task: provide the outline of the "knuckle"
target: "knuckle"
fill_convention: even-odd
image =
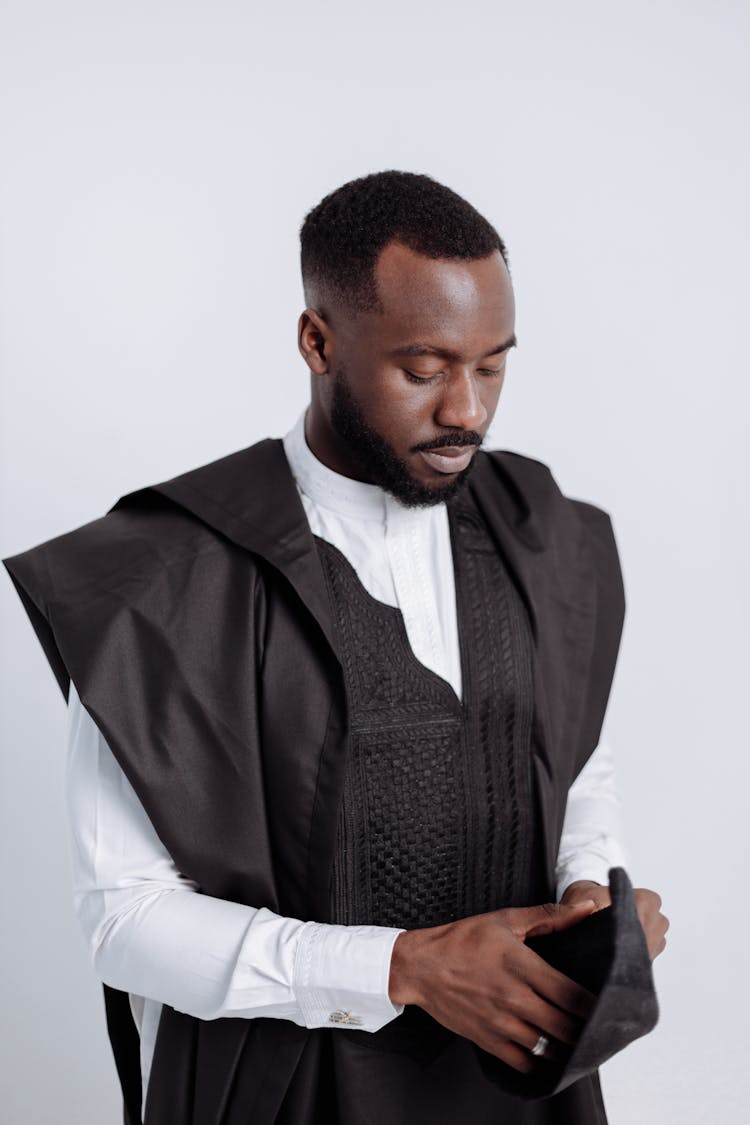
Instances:
[[[507,989],[504,997],[503,1010],[518,1015],[523,1013],[525,1005],[526,995],[526,990],[517,984],[512,987]]]
[[[517,1020],[509,1011],[497,1012],[489,1026],[492,1033],[498,1040],[512,1044],[514,1036],[513,1032],[517,1025]]]
[[[662,901],[661,896],[655,891],[645,888],[639,888],[634,891],[634,896],[637,904],[643,903],[646,906],[653,906],[657,911],[661,909]]]
[[[517,957],[511,956],[507,956],[503,959],[501,980],[505,978],[502,985],[505,992],[510,993],[516,993],[521,991],[525,983],[526,973],[523,963]]]

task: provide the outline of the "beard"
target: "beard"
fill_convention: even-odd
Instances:
[[[471,460],[468,465],[444,485],[429,486],[421,483],[413,477],[406,462],[397,456],[390,444],[374,429],[369,425],[351,394],[344,365],[340,364],[336,370],[333,383],[330,420],[332,428],[345,444],[366,480],[383,488],[407,507],[428,507],[449,500],[462,489],[473,467],[476,455]],[[472,431],[459,431],[453,434],[414,447],[414,451],[450,445],[481,445],[481,437]]]

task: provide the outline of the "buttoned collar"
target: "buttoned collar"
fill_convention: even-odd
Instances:
[[[380,486],[355,480],[334,471],[322,463],[313,453],[307,443],[304,429],[306,410],[304,410],[293,427],[283,438],[284,449],[293,474],[301,491],[318,506],[335,512],[345,518],[381,523],[415,526],[429,520],[433,508],[417,508],[404,505]]]

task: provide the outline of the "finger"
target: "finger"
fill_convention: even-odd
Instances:
[[[648,902],[657,912],[661,909],[662,901],[661,897],[657,892],[643,888],[634,889],[634,896],[637,904],[644,902]]]
[[[538,1029],[536,1037],[530,1042],[532,1047],[537,1040],[540,1032],[562,1044],[573,1046],[580,1037],[583,1021],[562,1011],[539,995],[530,990],[528,995],[514,1012],[524,1023]]]
[[[601,893],[592,892],[591,896],[595,902],[596,906],[596,912],[611,906],[612,904],[611,895],[608,889],[604,888]]]
[[[510,1039],[504,1031],[497,1032],[491,1027],[485,1028],[474,1040],[478,1046],[499,1058],[520,1072],[528,1073],[535,1069],[540,1063],[557,1061],[563,1054],[563,1048],[549,1040],[542,1055],[535,1055],[531,1052],[538,1042],[541,1032],[526,1025],[520,1025],[527,1027],[526,1031],[513,1031]],[[523,1038],[523,1045],[517,1041],[516,1034]]]
[[[611,905],[611,895],[608,887],[591,883],[580,885],[573,883],[566,890],[559,900],[561,904],[575,904],[589,900],[595,901],[597,911]]]
[[[489,1036],[484,1042],[479,1043],[483,1048],[509,1065],[514,1069],[524,1073],[530,1073],[534,1068],[535,1063],[533,1055],[514,1044],[500,1037]]]
[[[654,926],[648,941],[649,950],[651,954],[652,960],[661,952],[666,944],[666,934],[669,924],[667,919],[660,915],[658,920],[658,924]]]
[[[542,1029],[510,1014],[506,1014],[502,1024],[502,1035],[526,1050],[531,1054],[534,1048],[538,1045],[540,1036],[544,1034],[548,1041],[542,1055],[532,1055],[532,1057],[552,1061],[559,1059],[565,1053],[560,1044],[566,1042],[557,1036],[552,1036],[549,1030]]]
[[[670,926],[669,919],[664,915],[660,913],[653,917],[648,916],[641,919],[641,923],[647,942],[648,947],[652,957],[655,955],[654,951],[659,942],[666,933]]]
[[[646,890],[640,890],[635,892],[635,900],[636,910],[643,929],[647,931],[654,920],[660,917],[660,911],[662,903],[661,897],[655,892]]]
[[[596,904],[593,899],[587,899],[577,904],[548,903],[533,907],[507,910],[503,912],[504,916],[503,921],[505,925],[509,925],[516,936],[523,940],[531,936],[539,936],[568,928],[581,920],[596,909]]]
[[[522,952],[528,955],[524,959],[522,972],[526,981],[537,995],[550,1002],[563,1011],[579,1019],[585,1020],[590,1014],[596,1002],[596,996],[588,990],[551,966],[542,958],[531,950],[526,949]]]

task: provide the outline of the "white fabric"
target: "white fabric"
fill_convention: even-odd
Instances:
[[[342,1026],[341,1012],[361,1029],[375,1031],[404,1010],[388,998],[390,956],[399,929],[373,926],[344,927],[281,917],[266,908],[257,909],[200,894],[198,886],[177,870],[106,742],[70,684],[66,792],[74,904],[98,976],[105,983],[128,992],[140,1035],[143,1107],[162,1003],[202,1019],[263,1016],[289,1019],[305,1027]],[[372,596],[402,610],[409,641],[417,658],[451,684],[459,697],[462,689],[450,538],[445,505],[410,510],[376,486],[351,480],[329,470],[314,457],[304,440],[304,413],[283,441],[312,531],[338,547],[347,557]],[[573,880],[585,878],[606,884],[608,867],[626,863],[621,844],[620,808],[610,747],[602,742],[570,790],[557,870],[557,897]]]

